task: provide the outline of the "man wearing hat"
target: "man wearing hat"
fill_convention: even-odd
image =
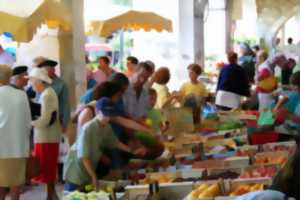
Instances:
[[[10,82],[13,87],[17,89],[22,90],[24,91],[24,87],[28,84],[28,77],[27,79],[28,73],[28,67],[26,66],[17,66],[13,68],[12,78],[11,76]],[[31,113],[32,120],[33,119],[40,115],[40,104],[34,102],[30,100],[30,96],[27,94],[29,101]]]
[[[0,199],[5,199],[6,193],[5,188],[10,187],[11,199],[15,200],[19,199],[20,193],[20,186],[25,183],[26,165],[27,160],[30,151],[29,146],[30,125],[31,121],[30,116],[30,111],[28,101],[25,93],[10,86],[9,82],[12,72],[11,68],[8,66],[0,64],[0,111],[1,115],[0,120],[0,170],[1,173],[0,178]]]
[[[55,74],[55,67],[59,64],[55,61],[48,59],[45,60],[36,66],[39,68],[45,68],[48,72],[48,76],[52,79],[52,83],[51,86],[55,91],[58,97],[59,101],[59,117],[63,131],[64,132],[66,131],[70,117],[69,94],[67,86],[65,82]]]
[[[28,78],[26,77],[28,74],[28,67],[26,66],[17,66],[13,68],[13,71],[11,79],[11,83],[14,87],[18,89],[22,89],[23,90],[25,86],[26,86],[28,82]]]

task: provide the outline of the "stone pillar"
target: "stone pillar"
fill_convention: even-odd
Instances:
[[[233,35],[232,30],[233,21],[232,17],[233,5],[233,0],[225,0],[225,17],[226,17],[225,21],[226,27],[225,25],[226,30],[225,34],[225,49],[227,53],[231,50],[233,49],[232,42]]]
[[[64,79],[69,89],[69,99],[72,110],[74,110],[76,105],[78,104],[80,95],[84,92],[86,87],[85,78],[85,70],[84,47],[85,37],[84,32],[83,9],[83,0],[77,0],[75,1],[68,1],[68,5],[72,13],[72,33],[68,33],[60,32],[58,37],[59,43],[59,51],[61,71],[62,78]],[[70,144],[74,142],[75,136],[75,127],[70,127],[69,132],[68,130]]]
[[[194,0],[194,61],[204,66],[205,59],[204,44],[204,13],[206,5],[208,0]]]
[[[299,13],[300,9],[300,2],[292,0],[276,0],[275,4],[273,0],[256,0],[257,11],[258,15],[257,24],[258,36],[263,43],[265,44],[268,49],[274,48],[274,41],[275,37],[278,32],[286,22],[288,20],[292,17]]]
[[[191,63],[195,62],[204,66],[204,20],[203,22],[204,11],[207,0],[179,0],[179,42],[179,56],[180,54],[179,60],[180,66],[184,67],[184,70],[186,70],[186,66]],[[183,73],[177,72],[181,75]]]

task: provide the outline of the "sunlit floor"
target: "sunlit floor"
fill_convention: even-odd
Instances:
[[[46,199],[45,188],[45,186],[41,185],[36,186],[26,187],[26,191],[21,194],[20,200],[42,200]],[[56,190],[60,198],[61,199],[62,199],[63,187],[63,185],[61,184],[59,184],[56,186]],[[10,197],[7,197],[6,200],[10,200]]]

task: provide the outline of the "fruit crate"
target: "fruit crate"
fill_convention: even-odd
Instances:
[[[224,160],[216,160],[210,159],[212,160],[208,160],[198,161],[194,162],[192,168],[195,169],[207,169],[212,168],[225,167],[225,163]]]
[[[287,151],[291,154],[293,154],[295,151],[297,147],[297,145],[295,141],[290,141],[292,142],[280,142],[264,144],[262,148],[264,149],[262,150],[266,152],[268,151],[272,152],[277,151],[275,152],[280,151]]]
[[[219,196],[214,199],[215,200],[233,200],[242,195],[248,193],[247,189],[251,191],[251,187],[254,192],[255,188],[252,186],[257,186],[256,190],[264,189],[266,187],[271,185],[272,183],[272,179],[268,178],[258,178],[254,179],[239,179],[227,181],[225,185],[226,188],[225,189],[226,191],[224,196]],[[232,196],[230,196],[230,193],[235,192],[236,190],[237,195],[232,194]],[[240,192],[240,194],[237,193]],[[243,188],[244,186],[244,190]]]
[[[274,164],[270,164],[270,165],[252,166],[245,168],[243,168],[240,177],[240,179],[259,178],[267,177],[271,178],[275,176],[276,176],[280,169],[280,165]]]
[[[159,192],[161,199],[165,199],[180,200],[184,199],[192,190],[193,188],[193,183],[191,182],[186,182],[182,183],[169,183],[159,184]],[[149,193],[149,185],[135,185],[133,186],[128,186],[125,188],[127,192],[128,196],[128,199],[132,200],[136,200],[143,199],[143,197],[147,197]]]
[[[250,157],[246,156],[235,156],[231,157],[225,158],[224,163],[225,161],[225,166],[229,168],[241,168],[249,166],[250,162]]]
[[[237,177],[233,178],[226,178],[226,175],[222,177],[220,177],[224,180],[231,179],[235,179],[240,176],[240,173],[241,175],[243,169],[241,168],[230,168],[227,167],[223,168],[214,168],[208,169],[206,170],[207,176],[208,177],[210,177],[220,175],[224,175],[225,173],[232,174],[233,177],[234,173]],[[205,177],[206,176],[202,177],[205,178]]]
[[[146,174],[146,178],[140,182],[143,184],[148,184],[152,183],[157,182],[160,184],[165,183],[169,183],[173,182],[174,179],[182,177],[182,173],[178,171],[174,172],[164,172],[150,173]]]
[[[259,151],[259,146],[257,145],[243,145],[245,146],[238,147],[236,151],[236,156],[255,156]]]
[[[253,157],[254,163],[254,165],[258,166],[261,165],[277,164],[283,167],[286,163],[288,161],[289,153],[288,151],[278,151],[275,153],[271,151],[272,152],[264,152],[256,154],[254,158]]]

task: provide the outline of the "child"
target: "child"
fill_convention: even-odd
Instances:
[[[97,117],[88,122],[81,128],[81,132],[75,144],[71,148],[68,154],[67,159],[65,166],[64,173],[64,178],[66,182],[65,186],[65,190],[72,191],[82,188],[84,185],[92,183],[96,191],[98,188],[98,181],[96,172],[96,168],[102,155],[105,148],[117,148],[127,152],[131,154],[131,149],[126,145],[118,141],[118,139],[116,138],[110,125],[109,126],[110,117],[104,116],[101,111],[97,102],[96,109]],[[145,153],[144,149],[139,148],[133,154],[143,156]]]
[[[181,100],[183,106],[192,108],[193,112],[193,117],[195,126],[200,124],[200,122],[201,104],[204,103],[205,100],[208,95],[208,93],[203,82],[199,80],[198,79],[202,72],[202,69],[200,65],[196,64],[190,64],[188,67],[189,77],[190,81],[185,83],[181,86],[180,91],[179,93],[182,99]]]
[[[280,117],[290,121],[293,126],[297,128],[298,133],[300,134],[300,72],[297,72],[292,75],[290,82],[294,90],[289,92],[284,96],[280,96],[280,98],[277,104],[274,109],[274,112],[278,114],[276,115],[281,115]],[[283,109],[280,108],[284,107],[283,108]]]
[[[170,72],[168,68],[166,67],[161,67],[154,73],[153,78],[154,83],[153,83],[152,87],[156,92],[156,97],[157,95],[156,102],[154,108],[159,109],[161,109],[168,105],[172,101],[172,97],[167,86],[168,81],[169,83],[170,77]]]
[[[167,124],[163,124],[163,118],[162,114],[159,110],[155,109],[155,106],[157,102],[157,94],[156,90],[152,89],[149,89],[149,93],[150,103],[151,108],[147,115],[147,120],[148,118],[151,122],[151,124],[150,126],[157,132],[159,132],[164,133],[168,128],[168,122],[165,123]]]
[[[146,147],[147,151],[146,156],[145,154],[144,159],[152,160],[158,157],[163,153],[164,149],[164,145],[160,141],[159,137],[162,135],[158,134],[167,131],[168,125],[163,125],[162,122],[162,116],[161,112],[153,108],[156,104],[157,94],[155,90],[151,88],[148,92],[149,94],[149,98],[150,104],[152,108],[149,112],[148,113],[144,123],[154,129],[157,134],[154,138],[154,136],[144,132],[140,131],[135,132],[135,136],[144,147]]]
[[[189,95],[193,95],[197,97],[201,97],[204,98],[208,96],[208,93],[203,82],[197,79],[199,78],[199,77],[202,73],[202,69],[200,65],[196,64],[190,64],[188,67],[189,77],[190,81],[183,84],[180,89],[180,93],[183,97],[187,97]]]

